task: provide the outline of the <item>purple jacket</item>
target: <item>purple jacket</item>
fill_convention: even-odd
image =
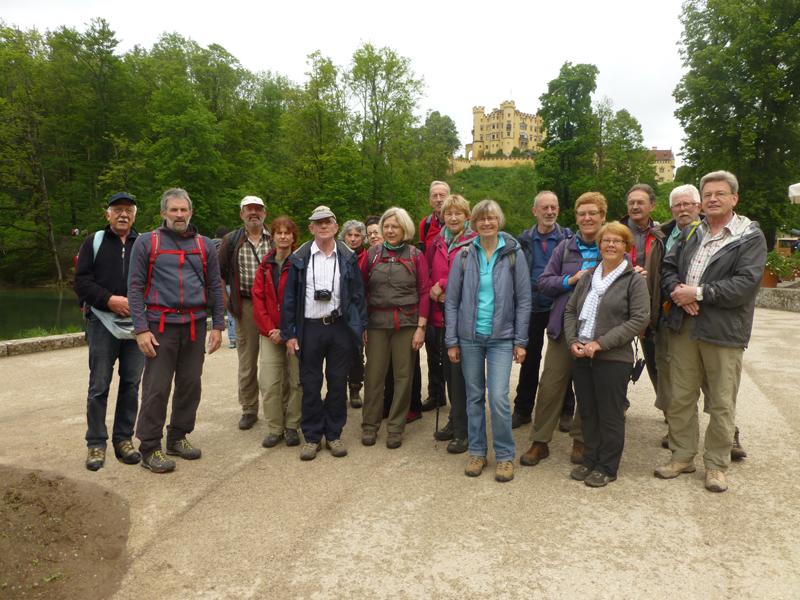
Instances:
[[[577,245],[577,234],[560,242],[554,250],[550,259],[544,271],[538,280],[539,291],[543,294],[554,299],[547,328],[547,336],[555,340],[562,333],[565,309],[574,289],[565,290],[563,282],[565,276],[572,276],[580,271],[585,260]],[[565,244],[567,247],[565,261]]]
[[[427,256],[431,259],[431,287],[438,283],[446,293],[447,282],[452,262],[462,248],[468,245],[470,240],[478,235],[469,228],[468,221],[461,239],[448,250],[448,245],[444,238],[446,227],[438,234],[428,246]],[[438,302],[431,302],[431,308],[429,319],[431,324],[438,327],[442,327],[442,309]]]

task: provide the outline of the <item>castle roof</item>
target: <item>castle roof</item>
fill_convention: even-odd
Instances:
[[[674,155],[671,149],[667,150],[660,150],[654,147],[650,150],[650,154],[655,156],[655,161],[665,161],[674,160]]]

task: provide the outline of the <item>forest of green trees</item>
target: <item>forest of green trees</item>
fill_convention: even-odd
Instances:
[[[0,23],[0,283],[66,282],[71,279],[70,265],[79,241],[69,236],[71,229],[94,231],[105,225],[103,200],[116,191],[128,191],[140,200],[136,229],[146,232],[159,224],[158,199],[167,187],[185,187],[194,201],[194,224],[208,236],[221,224],[232,228],[238,224],[238,201],[247,194],[265,199],[269,218],[288,213],[302,225],[315,205],[328,204],[342,220],[376,214],[393,205],[405,207],[417,221],[429,212],[427,199],[430,180],[443,179],[473,204],[489,196],[502,204],[508,220],[506,230],[515,235],[531,224],[532,199],[540,189],[554,189],[563,203],[561,223],[571,226],[573,201],[584,191],[600,190],[609,200],[609,218],[618,218],[625,213],[624,193],[634,183],[650,183],[664,200],[675,183],[658,186],[639,122],[625,109],[615,110],[611,98],[591,102],[599,70],[594,65],[565,63],[539,100],[547,136],[533,167],[472,168],[448,175],[449,159],[461,146],[453,119],[436,111],[418,116],[425,83],[406,58],[389,49],[362,42],[346,66],[335,65],[321,50],[309,56],[305,80],[297,83],[276,72],[250,72],[220,45],[204,47],[176,33],[166,33],[149,49],[138,46],[121,54],[110,23],[96,18],[82,32],[65,27],[52,31],[22,30]],[[783,92],[800,69],[797,18],[772,0],[754,9],[736,9],[716,0],[695,0],[684,5],[683,57],[689,70],[674,93],[680,105],[677,115],[687,132],[687,166],[679,170],[677,179],[691,183],[708,170],[726,168],[740,176],[745,191],[738,210],[760,221],[768,235],[797,221],[797,211],[778,196],[798,171],[800,103]],[[737,18],[765,24],[777,53],[770,73],[760,74],[765,61],[747,51],[746,31],[729,23]],[[743,86],[705,86],[720,63],[730,76],[759,80],[762,99],[746,96]],[[667,202],[659,202],[654,218],[668,220]],[[729,17],[719,23],[706,17],[715,9]],[[760,104],[761,112],[743,110],[745,102]],[[712,120],[726,118],[725,127]]]

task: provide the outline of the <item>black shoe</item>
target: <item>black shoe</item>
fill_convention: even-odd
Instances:
[[[512,429],[518,428],[524,424],[532,423],[532,419],[530,415],[524,415],[520,413],[514,412],[512,415]]]
[[[455,438],[447,445],[447,452],[454,454],[460,454],[466,452],[469,448],[468,438]]]
[[[455,437],[453,428],[452,421],[448,421],[446,425],[441,430],[435,431],[434,435],[435,439],[442,441],[447,441],[451,440]]]
[[[88,449],[88,455],[86,461],[86,468],[91,471],[97,471],[104,466],[104,464],[106,449],[99,447],[92,447]]]
[[[295,429],[285,429],[284,434],[285,432],[285,442],[287,446],[296,446],[300,444],[300,437],[298,431]]]
[[[252,428],[254,424],[258,421],[258,416],[254,414],[243,414],[239,422],[238,426],[240,430],[248,430]]]
[[[568,433],[571,429],[573,422],[573,415],[567,414],[562,414],[559,419],[558,427],[559,431]]]
[[[271,433],[262,441],[262,446],[266,448],[271,448],[277,446],[278,443],[284,439],[284,435],[275,434]]]
[[[131,441],[132,440],[124,440],[115,444],[114,445],[115,457],[123,462],[123,463],[131,465],[139,463],[141,459],[141,454],[135,450]]]
[[[360,396],[359,390],[350,390],[350,403],[351,407],[355,409],[362,408],[363,402]]]
[[[437,398],[430,396],[422,403],[421,408],[422,411],[428,411],[436,409],[438,405],[438,407],[442,407],[446,406],[446,398]]]
[[[200,449],[194,447],[184,438],[172,444],[167,446],[166,455],[176,455],[186,460],[195,460],[201,458],[202,453]]]
[[[739,430],[736,426],[730,455],[732,460],[740,460],[747,457],[747,453],[742,446],[739,440]]]
[[[142,460],[141,466],[150,470],[155,473],[163,473],[171,471],[175,469],[176,464],[174,460],[168,459],[166,457],[161,450],[157,450]]]

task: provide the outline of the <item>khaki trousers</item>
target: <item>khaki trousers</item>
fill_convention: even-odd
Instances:
[[[707,381],[705,402],[710,418],[706,431],[704,461],[705,467],[724,471],[728,468],[735,424],[735,407],[741,375],[743,348],[727,347],[690,339],[691,322],[695,317],[684,315],[680,331],[669,331],[670,364],[673,374],[671,378],[671,399],[667,412],[669,424],[669,443],[673,460],[684,463],[692,462],[698,451],[699,440],[698,397],[701,386]]]
[[[242,298],[242,316],[238,318],[234,316],[238,359],[238,396],[243,414],[258,414],[259,404],[259,394],[258,371],[260,341],[261,335],[253,317],[253,302],[251,298]]]
[[[660,410],[666,412],[670,404],[671,395],[670,366],[671,357],[669,347],[669,342],[670,336],[665,319],[659,319],[659,326],[655,335],[655,353],[656,367],[658,372],[655,408]]]
[[[412,340],[416,327],[408,326],[396,331],[392,329],[369,329],[366,350],[366,359],[364,383],[364,405],[362,409],[362,430],[378,431],[382,420],[384,383],[391,359],[393,367],[394,383],[394,395],[387,422],[387,431],[391,433],[400,433],[404,431],[411,400],[411,389],[415,358],[415,351],[411,348]]]
[[[268,337],[260,336],[260,364],[258,382],[263,400],[263,411],[270,432],[281,436],[284,432],[284,427],[288,429],[299,429],[301,421],[302,399],[302,387],[299,381],[299,362],[297,358],[289,353],[285,344],[275,344]]]
[[[567,388],[571,381],[574,359],[566,343],[565,337],[563,333],[555,340],[548,337],[543,370],[537,390],[533,425],[530,436],[530,441],[548,443],[552,440],[553,433],[559,421]],[[577,404],[569,434],[573,439],[583,442],[580,413]]]

